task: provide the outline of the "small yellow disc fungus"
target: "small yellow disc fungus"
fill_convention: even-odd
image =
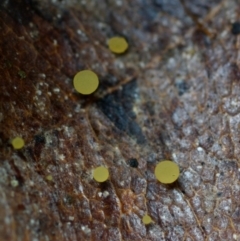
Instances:
[[[25,145],[24,140],[20,137],[15,137],[12,141],[12,145],[14,149],[20,149]]]
[[[100,166],[95,169],[94,170],[93,175],[94,179],[98,182],[104,182],[108,179],[109,175],[109,172],[107,168],[103,166]]]
[[[53,179],[52,175],[47,175],[46,178],[47,181],[53,181]]]
[[[128,46],[128,44],[126,40],[124,39],[126,38],[120,37],[112,37],[112,38],[108,40],[108,45],[110,50],[114,53],[119,54],[123,53],[127,50]]]
[[[142,219],[142,222],[146,225],[151,223],[152,221],[151,217],[148,215],[144,215]]]
[[[92,93],[98,88],[99,82],[98,76],[92,71],[90,70],[84,70],[79,72],[74,76],[73,83],[75,90],[82,94],[87,95]]]
[[[155,168],[155,175],[156,177],[161,183],[168,184],[172,183],[178,179],[179,175],[179,168],[177,164],[171,161],[166,160],[166,161],[159,162]]]

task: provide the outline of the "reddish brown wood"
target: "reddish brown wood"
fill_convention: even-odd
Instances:
[[[237,1],[158,0],[152,1],[135,0],[103,1],[90,0],[86,1],[6,0],[0,3],[0,205],[0,240],[30,240],[131,241],[234,240],[240,240],[240,171],[239,167],[240,141],[240,107],[239,34],[232,34],[232,23],[239,20],[239,5]],[[74,91],[72,81],[74,74],[81,69],[91,69],[97,73],[101,83],[97,92],[90,96],[81,96]],[[174,185],[162,185],[154,178],[154,167],[161,159],[171,159],[181,167],[180,179]],[[129,50],[122,56],[113,55],[107,48],[107,39],[116,35],[124,36],[129,42]],[[100,185],[92,179],[92,170],[99,165],[106,165],[110,171],[110,180]],[[27,144],[22,150],[14,151],[9,141],[16,136],[22,136]],[[145,227],[140,219],[147,212],[155,222]],[[138,167],[130,167],[129,159],[137,159]],[[52,182],[45,178],[52,174]]]

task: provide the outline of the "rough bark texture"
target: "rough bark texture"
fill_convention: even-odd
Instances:
[[[0,214],[0,240],[26,240],[135,241],[164,241],[240,240],[240,94],[240,37],[231,31],[232,23],[240,19],[240,6],[238,1],[198,0],[65,0],[5,0],[0,3]],[[73,90],[72,79],[76,72],[86,68],[94,70],[99,76],[101,84],[97,92],[87,97],[78,94]],[[164,185],[155,180],[154,166],[162,159],[170,159],[179,164],[181,171],[180,179],[173,185]],[[129,43],[129,50],[124,55],[116,56],[109,51],[106,44],[108,38],[116,35],[125,36]],[[92,170],[99,165],[106,165],[110,171],[110,180],[102,184],[96,183],[92,177]],[[21,151],[14,151],[9,141],[16,136],[22,136],[27,143]],[[140,219],[147,211],[155,223],[145,226]],[[131,159],[138,160],[138,167],[130,167]],[[52,182],[45,178],[52,174]]]

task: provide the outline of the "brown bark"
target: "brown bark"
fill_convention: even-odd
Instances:
[[[96,241],[183,240],[240,240],[240,169],[239,165],[240,144],[240,103],[239,38],[236,26],[232,32],[232,23],[239,20],[240,7],[238,1],[156,0],[83,1],[71,0],[53,1],[41,0],[5,0],[0,3],[0,213],[0,240],[92,240]],[[92,96],[82,96],[73,90],[72,79],[75,73],[83,69],[91,69],[97,73],[100,79],[100,87]],[[174,185],[163,185],[154,178],[154,167],[161,159],[171,159],[179,165],[181,172],[179,180]],[[116,35],[125,36],[129,43],[129,49],[125,54],[118,56],[111,53],[107,47],[107,39]],[[92,170],[99,165],[106,165],[110,171],[110,178],[106,183],[98,184],[92,179]],[[10,140],[16,136],[22,136],[27,144],[21,151],[13,150]],[[155,223],[145,226],[140,220],[147,211]],[[52,181],[45,179],[49,174],[53,177]]]

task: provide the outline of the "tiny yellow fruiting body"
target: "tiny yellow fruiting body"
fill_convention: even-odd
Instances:
[[[146,215],[143,216],[142,221],[145,225],[152,223],[152,220],[150,216],[146,214]]]
[[[73,83],[74,87],[76,90],[78,92],[84,95],[88,95],[93,93],[98,88],[99,82],[98,76],[92,71],[90,70],[84,70],[79,72],[74,76]]]
[[[105,182],[109,177],[109,172],[107,168],[103,166],[98,166],[100,167],[95,168],[93,172],[93,178],[98,182]]]
[[[14,149],[19,149],[23,148],[25,144],[24,140],[20,137],[16,137],[11,141],[13,142],[11,142]]]
[[[159,162],[155,168],[155,172],[154,172],[156,177],[161,183],[168,184],[172,183],[178,179],[180,173],[179,168],[177,164],[171,161],[166,160],[166,161]]]
[[[53,179],[52,175],[47,175],[46,178],[47,181],[53,181]]]
[[[125,38],[121,37],[112,37],[112,38],[108,40],[108,44],[109,48],[113,53],[120,54],[124,53],[128,48],[128,44]]]

